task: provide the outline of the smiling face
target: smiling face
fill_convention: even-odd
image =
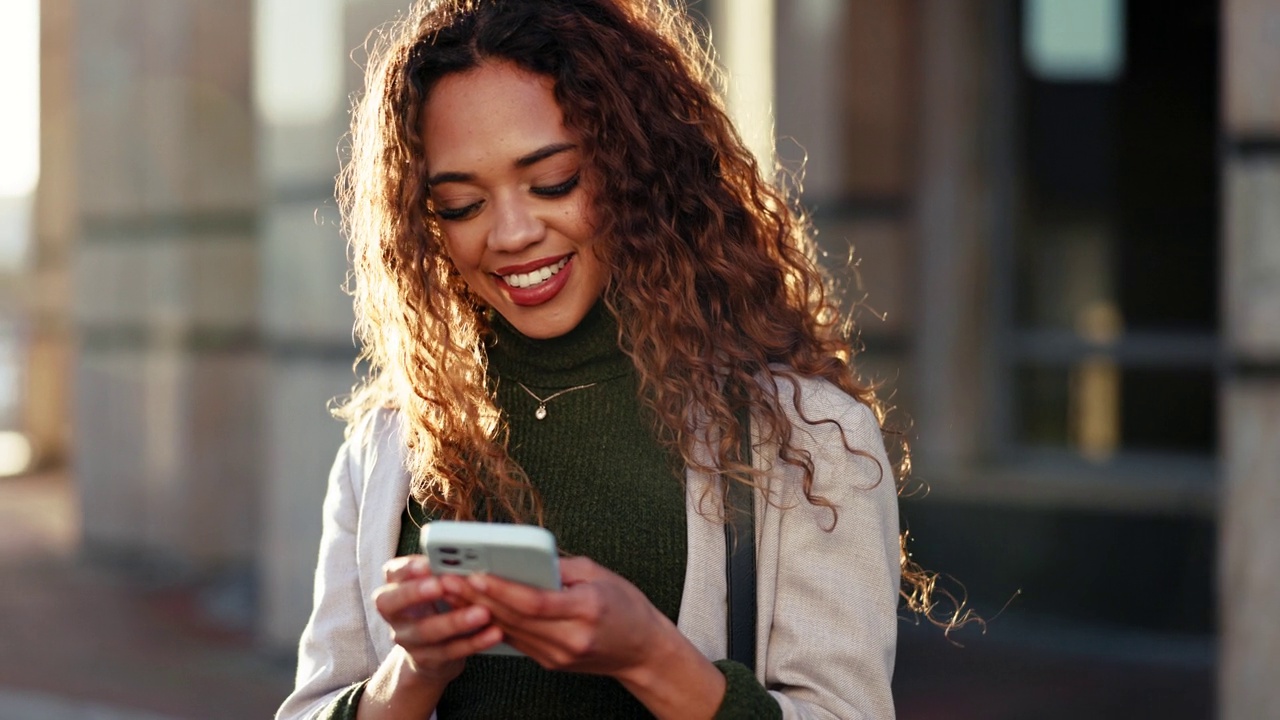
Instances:
[[[503,62],[486,62],[475,69],[441,78],[429,95],[422,125],[430,188],[430,202],[452,262],[471,289],[521,333],[537,340],[560,336],[576,327],[599,297],[607,281],[607,271],[592,251],[591,195],[581,182],[582,156],[575,139],[564,126],[562,113],[554,98],[552,81]]]

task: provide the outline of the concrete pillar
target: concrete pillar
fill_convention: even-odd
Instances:
[[[76,232],[74,163],[73,76],[70,61],[70,3],[66,0],[43,0],[41,7],[41,177],[36,197],[34,247],[28,270],[26,295],[33,328],[28,354],[26,426],[36,453],[36,462],[44,466],[65,462],[70,446],[70,407],[71,341],[69,273],[72,242]]]
[[[780,165],[792,174],[803,168],[803,204],[810,211],[826,265],[843,288],[845,302],[859,304],[854,315],[866,349],[857,361],[864,377],[888,383],[884,394],[894,393],[893,405],[910,406],[910,387],[895,382],[907,349],[914,313],[914,238],[909,227],[912,194],[912,146],[916,135],[913,69],[917,30],[908,0],[782,0],[777,7],[776,129]]]
[[[1224,271],[1227,372],[1223,381],[1222,421],[1225,469],[1220,521],[1219,594],[1221,629],[1218,717],[1227,720],[1280,716],[1280,686],[1276,682],[1276,668],[1280,666],[1280,626],[1273,617],[1280,602],[1280,527],[1275,520],[1280,514],[1280,340],[1280,92],[1274,80],[1280,76],[1280,6],[1267,0],[1225,0],[1222,7],[1224,34],[1223,116],[1228,152],[1224,153]]]
[[[74,243],[70,249],[74,293],[73,316],[79,354],[74,363],[75,434],[73,470],[81,495],[85,551],[172,561],[195,570],[248,566],[255,552],[257,493],[261,475],[260,398],[263,368],[257,336],[258,286],[258,202],[249,62],[250,0],[72,0],[48,5],[67,8],[73,25],[65,49],[70,59],[75,101],[69,122],[74,174]]]
[[[992,161],[983,142],[1003,110],[995,106],[993,57],[1002,57],[994,4],[971,0],[926,0],[916,4],[919,27],[920,89],[917,195],[913,207],[919,261],[913,367],[909,369],[914,385],[918,467],[961,468],[981,456],[991,437],[991,371],[994,333],[993,306],[992,238],[997,236],[990,207]]]
[[[262,324],[268,356],[267,382],[260,405],[270,443],[267,447],[259,573],[260,596],[259,634],[267,645],[283,650],[294,646],[311,609],[313,578],[320,535],[321,506],[330,465],[342,438],[342,425],[329,414],[329,400],[350,391],[354,383],[351,303],[342,290],[348,267],[334,194],[334,179],[339,169],[339,145],[349,123],[348,96],[362,89],[361,48],[371,30],[402,12],[408,3],[392,0],[257,0],[257,72],[261,170],[266,201],[262,229],[263,267]],[[297,23],[304,14],[306,24],[301,33]],[[300,34],[310,37],[306,43],[295,43]],[[287,91],[290,84],[302,86],[303,91]]]
[[[1280,561],[1280,537],[1274,523],[1280,508],[1280,425],[1280,383],[1273,379],[1235,378],[1226,384],[1223,401],[1226,484],[1222,506],[1218,593],[1221,636],[1218,694],[1219,718],[1227,720],[1280,717],[1280,690],[1276,689],[1275,670],[1280,664],[1280,625],[1274,621],[1275,608],[1280,606],[1280,583],[1275,577]]]

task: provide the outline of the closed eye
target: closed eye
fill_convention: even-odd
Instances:
[[[541,197],[548,198],[554,198],[561,197],[568,194],[579,184],[580,178],[580,173],[575,173],[572,177],[562,183],[550,186],[536,186],[530,188],[530,192]]]
[[[451,208],[435,207],[434,211],[438,218],[447,221],[454,221],[464,219],[477,211],[481,205],[481,201],[477,201],[465,206],[457,208]]]
[[[571,192],[580,184],[580,173],[576,173],[564,182],[548,186],[534,186],[530,188],[530,193],[543,198],[557,198],[565,196]],[[475,214],[481,207],[484,201],[477,201],[467,205],[456,208],[441,207],[435,203],[433,210],[438,218],[445,221],[456,221],[465,219]]]

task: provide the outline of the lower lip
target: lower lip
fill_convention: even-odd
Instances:
[[[506,292],[513,303],[519,306],[536,306],[548,302],[558,295],[565,286],[574,266],[575,256],[570,258],[563,268],[545,282],[526,288],[517,288],[510,285],[501,277],[497,277],[497,282]]]

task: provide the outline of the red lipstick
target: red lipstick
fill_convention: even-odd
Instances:
[[[521,265],[508,266],[500,269],[495,282],[504,290],[515,305],[528,307],[542,304],[548,302],[558,295],[566,285],[575,266],[575,257],[563,255],[549,260],[544,259]],[[524,288],[517,288],[508,284],[501,276],[519,273],[527,273],[559,262],[566,257],[570,257],[564,267],[549,279],[533,286]]]

